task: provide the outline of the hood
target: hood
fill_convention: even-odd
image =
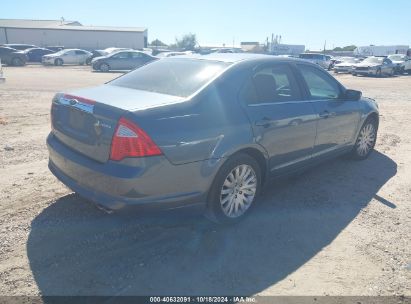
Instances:
[[[59,55],[57,55],[54,53],[50,54],[49,54],[42,56],[44,57],[48,58],[46,57],[50,58],[55,57],[59,57]]]
[[[400,60],[395,60],[397,61],[391,61],[395,64],[402,64],[406,61]]]
[[[334,65],[337,67],[344,67],[349,66],[347,67],[355,66],[358,64],[356,63],[342,62]]]
[[[381,63],[374,63],[366,62],[363,62],[356,64],[356,66],[361,67],[375,67],[380,66],[383,64]]]
[[[95,62],[99,60],[106,59],[110,56],[104,55],[102,56],[94,57],[92,60],[92,62]]]
[[[71,95],[77,96],[96,101],[97,102],[129,111],[134,111],[163,106],[184,101],[185,99],[181,97],[145,91],[121,87],[108,84],[105,84],[95,87],[86,88],[68,92],[67,93]]]

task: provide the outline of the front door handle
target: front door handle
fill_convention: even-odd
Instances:
[[[271,118],[267,117],[263,117],[262,120],[258,121],[255,122],[255,125],[258,126],[262,126],[262,127],[266,128],[270,126],[272,122]]]
[[[325,119],[331,117],[333,117],[337,114],[334,112],[330,112],[326,110],[322,112],[319,115],[320,118],[324,118]]]

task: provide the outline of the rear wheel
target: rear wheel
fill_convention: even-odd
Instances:
[[[15,66],[20,66],[24,65],[24,63],[22,59],[18,57],[16,57],[12,59],[12,65]]]
[[[358,160],[362,160],[366,159],[370,155],[374,148],[376,142],[378,125],[376,120],[373,118],[368,118],[364,123],[360,131],[355,144],[351,153],[351,158]]]
[[[57,66],[62,66],[64,62],[63,61],[61,58],[57,58],[56,60],[55,58],[54,65]]]
[[[259,192],[261,183],[261,170],[256,160],[247,154],[240,153],[231,157],[221,168],[214,180],[209,196],[206,216],[211,220],[220,223],[233,223],[243,218],[254,202]]]
[[[110,71],[110,66],[106,63],[101,63],[99,69],[101,72],[106,72]]]

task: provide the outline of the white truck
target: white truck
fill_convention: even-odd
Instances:
[[[394,45],[390,46],[363,46],[357,47],[354,51],[354,55],[359,56],[386,56],[394,54],[402,54],[406,55],[409,49],[409,45]]]

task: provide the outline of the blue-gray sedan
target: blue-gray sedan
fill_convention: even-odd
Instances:
[[[291,173],[338,155],[349,154],[355,159],[366,159],[375,146],[379,119],[377,103],[361,96],[361,92],[347,89],[328,73],[316,65],[297,59],[245,54],[212,54],[214,55],[173,57],[155,61],[103,85],[70,92],[58,93],[53,99],[51,112],[52,130],[47,139],[50,157],[49,168],[58,179],[78,194],[108,209],[117,209],[127,206],[160,206],[168,209],[184,207],[202,207],[208,217],[218,222],[233,222],[243,217],[254,203],[264,183],[268,183],[271,178]]]

